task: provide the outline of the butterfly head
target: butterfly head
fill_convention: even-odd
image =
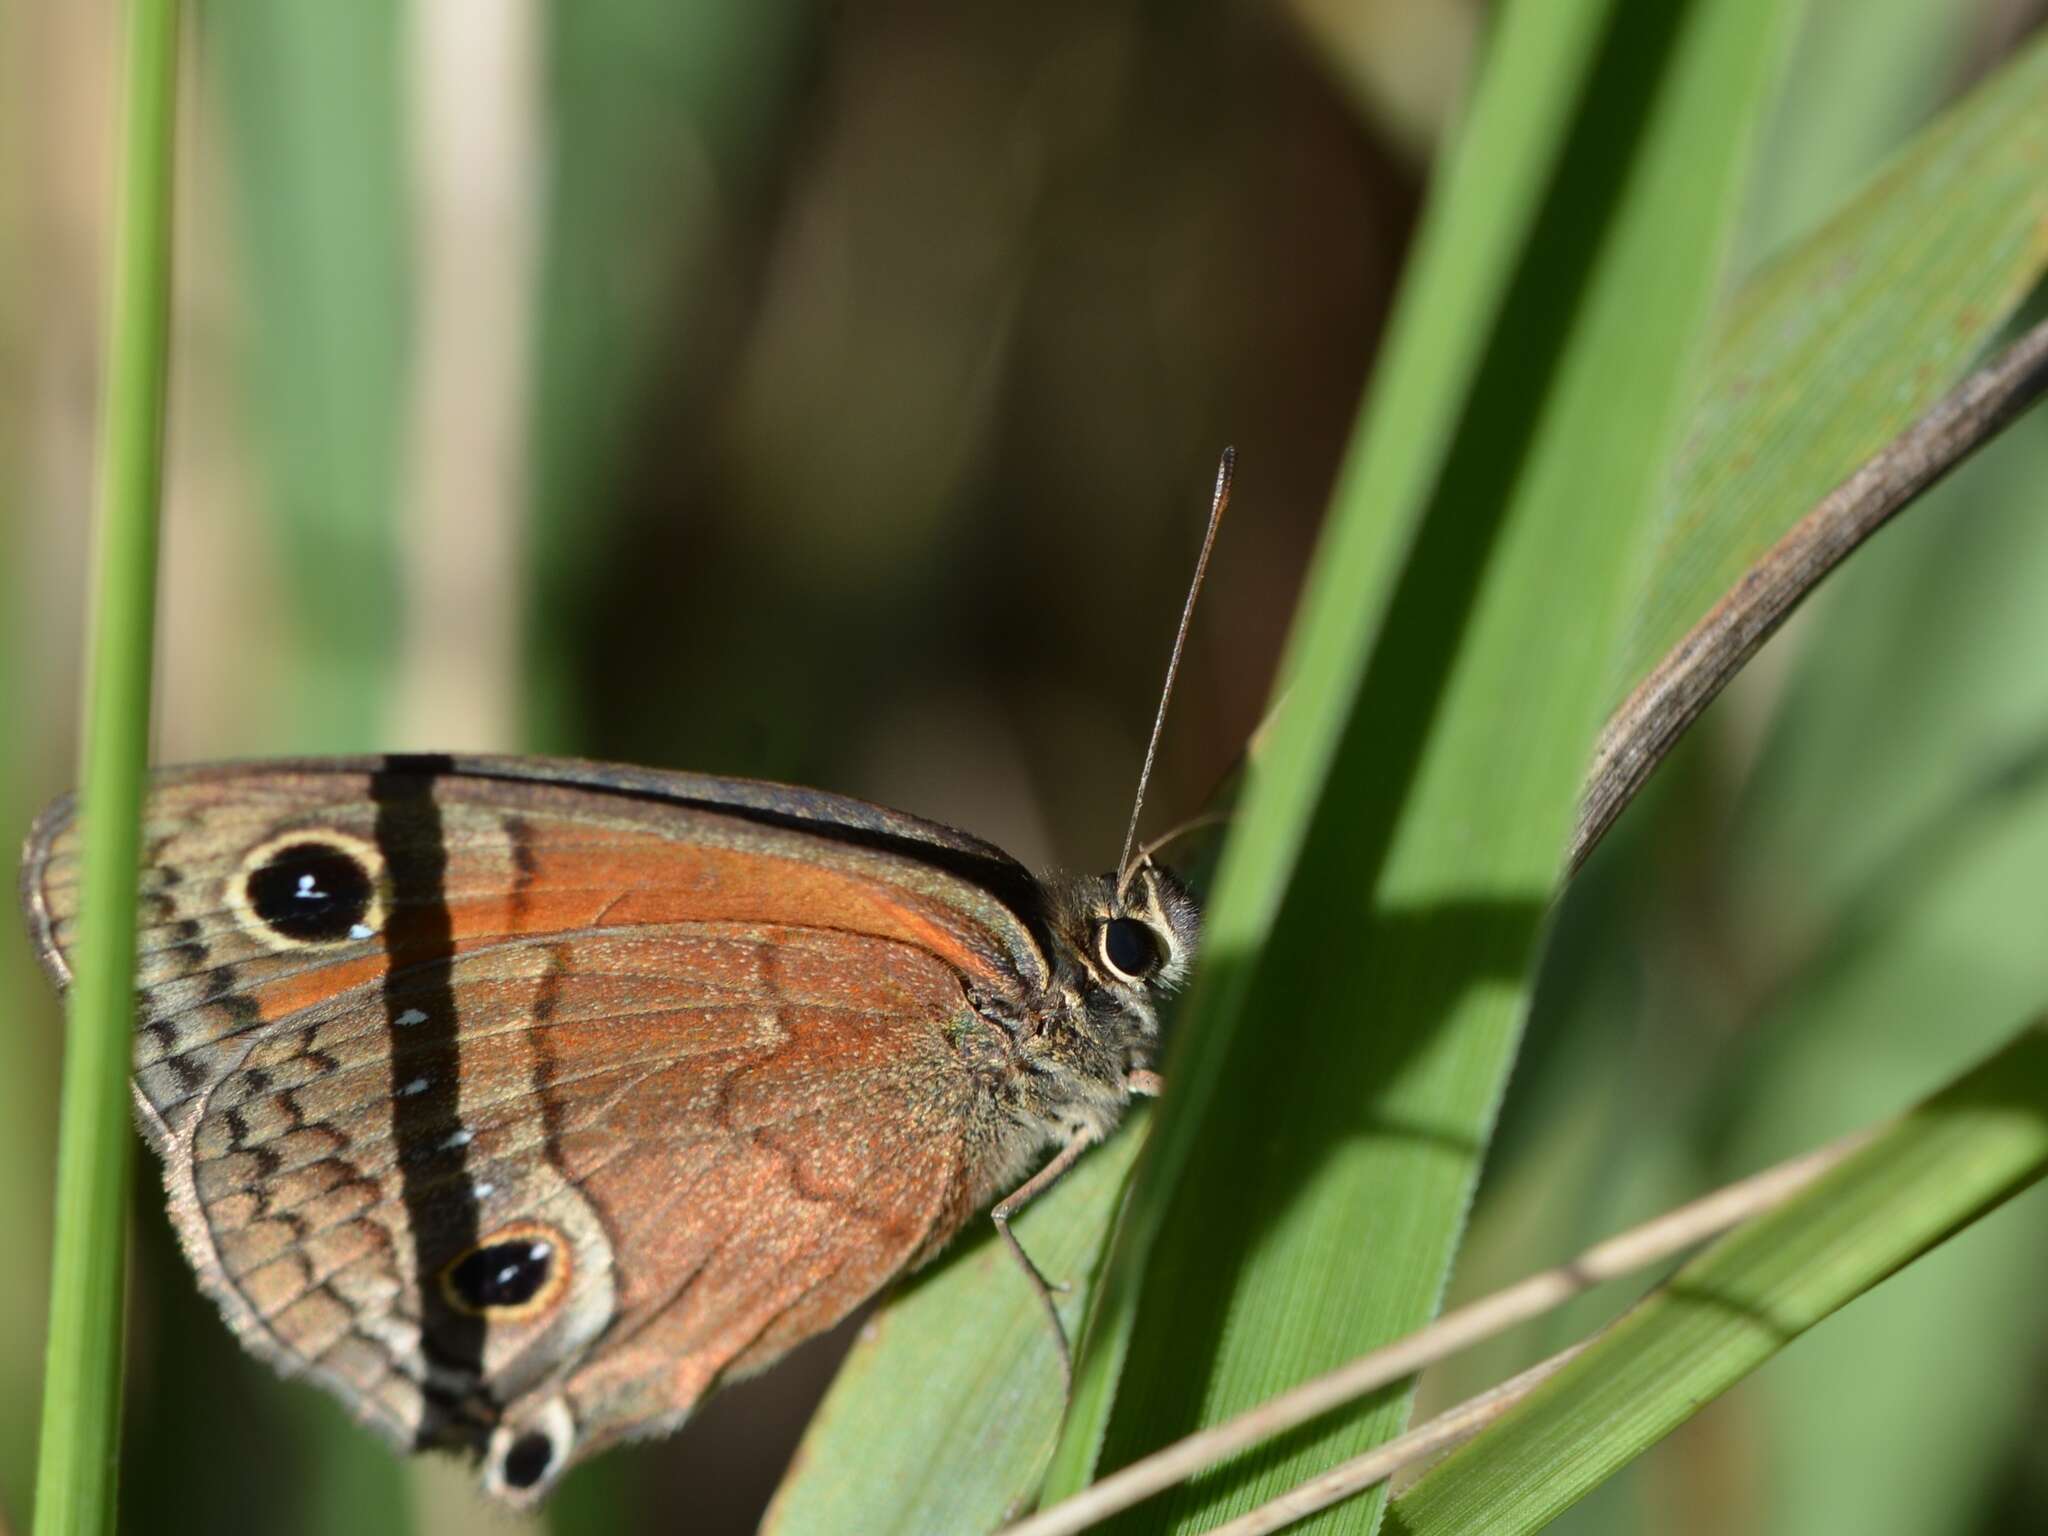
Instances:
[[[1083,876],[1065,883],[1053,917],[1064,953],[1071,957],[1068,984],[1104,1036],[1121,1036],[1142,1056],[1158,1033],[1156,1005],[1185,981],[1199,940],[1200,908],[1182,881],[1165,867],[1146,861],[1125,875]]]

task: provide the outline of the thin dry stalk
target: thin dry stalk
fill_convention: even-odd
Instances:
[[[1447,1452],[1486,1428],[1580,1354],[1592,1341],[1591,1337],[1565,1349],[1499,1385],[1462,1402],[1403,1435],[1336,1466],[1211,1532],[1211,1536],[1265,1536],[1366,1490],[1411,1465]]]

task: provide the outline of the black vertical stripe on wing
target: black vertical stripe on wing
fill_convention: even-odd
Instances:
[[[386,1026],[390,1046],[393,1134],[402,1198],[415,1248],[425,1351],[434,1365],[474,1382],[480,1379],[485,1322],[446,1305],[434,1280],[443,1266],[475,1247],[480,1233],[477,1203],[466,1173],[467,1152],[460,1119],[459,1021],[453,987],[453,929],[445,882],[448,854],[441,812],[434,794],[437,780],[453,770],[449,758],[438,756],[391,756],[371,775],[370,796],[376,806],[374,837],[392,885],[385,943],[393,962],[383,983]],[[435,1443],[444,1430],[430,1410],[417,1428],[420,1445]],[[411,1010],[426,1017],[402,1028],[397,1020]]]

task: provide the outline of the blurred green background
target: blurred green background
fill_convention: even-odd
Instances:
[[[1435,0],[1159,7],[1105,0],[1024,8],[521,0],[213,0],[197,14],[187,58],[157,740],[161,760],[396,747],[558,751],[818,783],[972,828],[1039,866],[1111,863],[1219,447],[1239,446],[1238,499],[1196,627],[1152,802],[1155,826],[1199,807],[1252,728],[1416,211],[1485,9]],[[1859,558],[1727,698],[1568,894],[1458,1284],[1468,1294],[1554,1260],[1620,1223],[1911,1100],[1993,1042],[1956,1018],[2003,1027],[2048,994],[2039,871],[2048,863],[2048,420],[2026,423]],[[2037,1190],[1803,1342],[1565,1520],[1570,1531],[2031,1532],[2048,1512],[2048,1198]],[[0,0],[0,823],[19,829],[71,776],[106,212],[115,7]],[[451,1462],[404,1469],[324,1400],[241,1357],[177,1259],[147,1166],[140,1178],[123,1522],[133,1530],[508,1529]],[[1816,0],[1765,147],[1738,273],[1811,226],[2048,11],[2012,0]],[[58,1012],[11,924],[1,941],[0,1504],[27,1514],[46,1273]],[[825,1341],[715,1402],[677,1439],[608,1457],[557,1501],[558,1529],[750,1530],[836,1354]],[[1446,1401],[1589,1325],[1588,1313],[1480,1353],[1428,1389]]]

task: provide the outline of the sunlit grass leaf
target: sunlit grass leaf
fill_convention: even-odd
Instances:
[[[1260,764],[1224,868],[1204,972],[1125,1234],[1156,1237],[1112,1320],[1135,1318],[1098,1460],[1110,1467],[1425,1320],[1436,1304],[1519,1025],[1536,940],[1603,693],[1597,675],[1612,651],[1714,293],[1746,148],[1788,18],[1783,7],[1709,3],[1587,11],[1571,127],[1500,311],[1488,315],[1482,358],[1360,687],[1353,659],[1299,648],[1272,753],[1278,764],[1298,710],[1343,733],[1326,780],[1269,777]],[[1140,1510],[1130,1528],[1193,1529],[1268,1496],[1334,1456],[1384,1437],[1406,1417],[1406,1393],[1391,1393]],[[1315,800],[1299,864],[1262,950],[1251,948],[1233,901],[1264,914],[1265,851],[1239,861],[1271,795]],[[1560,8],[1508,9],[1489,64],[1511,58]],[[1409,508],[1344,499],[1335,516],[1385,527]],[[1324,1518],[1324,1528],[1369,1529],[1378,1509],[1368,1499]],[[1324,572],[1308,601],[1356,602]],[[1479,112],[1509,74],[1481,81]]]
[[[1436,1467],[1394,1505],[1388,1526],[1404,1536],[1525,1532],[1540,1527],[1810,1326],[2048,1172],[2048,1028],[2037,1023],[1800,1196],[1714,1245],[1506,1418]]]

